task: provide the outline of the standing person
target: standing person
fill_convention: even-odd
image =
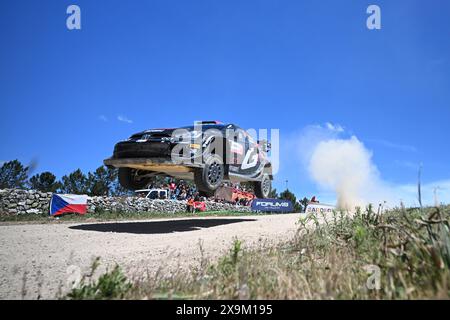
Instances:
[[[168,186],[169,190],[169,193],[172,198],[173,193],[174,194],[176,187],[176,185],[173,180],[171,180]]]

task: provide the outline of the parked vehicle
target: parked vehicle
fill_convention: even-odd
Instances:
[[[135,190],[135,194],[140,197],[144,197],[150,199],[168,199],[168,190],[162,189],[141,189],[139,190]]]

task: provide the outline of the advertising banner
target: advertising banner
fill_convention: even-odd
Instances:
[[[275,199],[254,199],[252,202],[251,207],[252,211],[263,212],[274,212],[289,213],[294,211],[293,205],[291,201],[287,200]]]

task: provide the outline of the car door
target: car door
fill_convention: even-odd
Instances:
[[[244,157],[242,162],[240,166],[240,174],[252,176],[257,172],[261,164],[260,159],[258,152],[258,146],[254,140],[249,134],[245,132],[244,143]]]
[[[240,128],[236,127],[236,132],[234,141],[230,141],[230,151],[232,159],[230,166],[230,174],[234,173],[238,175],[243,176],[253,177],[260,170],[261,164],[260,158],[258,154],[258,146],[254,140],[247,132]]]

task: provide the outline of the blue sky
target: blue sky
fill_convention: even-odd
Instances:
[[[60,176],[76,169],[93,170],[111,153],[115,142],[141,129],[187,125],[198,119],[218,119],[239,124],[244,128],[279,128],[282,144],[309,126],[331,124],[344,127],[346,136],[355,135],[373,154],[373,160],[384,180],[401,188],[409,188],[416,182],[417,166],[422,161],[424,184],[450,187],[450,153],[448,142],[450,134],[450,3],[446,0],[330,1],[224,1],[135,1],[101,0],[41,1],[5,0],[0,3],[0,106],[1,162],[17,158],[25,163],[38,160],[38,171],[50,170]],[[282,154],[280,171],[274,183],[276,189],[283,189],[288,178],[290,188],[300,196],[309,196],[321,192],[305,173],[295,171],[296,161],[283,161],[289,154]],[[366,8],[371,4],[379,4],[382,14],[382,30],[371,31],[366,28]],[[66,27],[66,9],[71,3],[81,7],[82,30],[69,31]]]

